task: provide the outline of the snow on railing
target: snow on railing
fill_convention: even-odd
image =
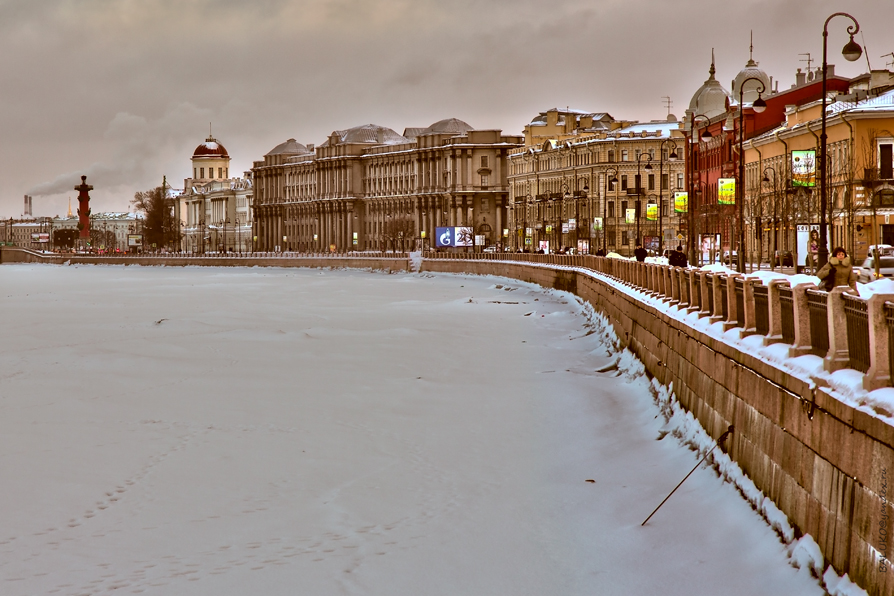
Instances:
[[[425,254],[425,258],[518,262],[581,268],[597,272],[625,285],[648,293],[655,298],[712,322],[722,322],[724,331],[741,327],[740,336],[763,335],[763,344],[788,343],[790,358],[810,353],[824,358],[824,369],[829,372],[850,368],[864,373],[863,386],[868,391],[891,385],[894,366],[894,293],[876,293],[862,299],[846,286],[837,287],[830,292],[820,290],[810,283],[794,283],[787,279],[772,279],[765,285],[760,278],[731,272],[709,271],[587,255],[569,255],[518,253],[433,252]]]

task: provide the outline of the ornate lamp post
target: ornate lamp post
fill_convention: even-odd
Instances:
[[[772,219],[773,223],[773,232],[771,237],[772,241],[772,257],[770,261],[771,269],[775,271],[776,259],[776,254],[778,249],[777,228],[778,230],[777,213],[777,176],[775,168],[768,166],[763,169],[762,185],[768,186],[772,183],[772,191],[773,213]],[[773,175],[772,182],[767,173],[771,171]]]
[[[820,140],[820,161],[819,166],[820,172],[820,239],[817,257],[817,268],[825,265],[828,259],[828,244],[826,218],[828,199],[827,178],[826,174],[827,164],[827,117],[826,113],[827,99],[827,51],[828,25],[833,17],[842,16],[849,18],[854,24],[847,27],[847,31],[850,37],[849,42],[843,47],[842,54],[845,59],[852,62],[860,58],[863,49],[853,40],[854,36],[859,30],[859,25],[855,18],[845,12],[836,12],[829,16],[824,23],[823,36],[822,85],[822,120]]]
[[[703,118],[706,124],[705,129],[698,138],[703,142],[708,142],[713,136],[708,129],[711,120],[704,114],[698,114],[691,117],[690,124],[689,140],[691,149],[689,155],[689,171],[687,177],[687,209],[689,222],[688,239],[690,256],[689,261],[693,265],[696,261],[698,240],[696,230],[695,203],[694,199],[696,190],[693,187],[693,180],[696,167],[694,162],[696,153],[695,149],[697,141],[696,133],[697,129],[697,121]],[[694,186],[698,186],[697,182]]]
[[[658,254],[663,255],[663,237],[664,233],[663,224],[663,175],[664,153],[664,145],[670,143],[671,151],[668,157],[668,161],[676,161],[677,157],[676,149],[677,149],[676,143],[670,139],[663,139],[659,146],[660,156],[659,179],[658,211],[659,245]]]
[[[240,231],[240,222],[239,218],[235,218],[236,243],[236,251],[241,254]]]
[[[607,233],[606,229],[608,216],[607,207],[608,192],[610,186],[614,187],[618,182],[618,170],[614,167],[610,167],[605,169],[605,188],[603,204],[603,231],[603,252],[607,255]],[[614,217],[617,221],[617,212],[615,212]],[[609,177],[609,173],[611,173],[611,177]]]
[[[737,198],[739,235],[738,258],[738,272],[745,274],[745,253],[744,208],[745,186],[745,177],[744,140],[745,135],[744,124],[744,108],[743,101],[745,84],[750,81],[757,81],[761,87],[757,89],[758,99],[753,102],[752,108],[755,113],[762,113],[766,108],[766,103],[762,98],[762,93],[766,90],[763,82],[758,77],[748,77],[740,83],[739,94],[739,169],[739,177],[736,190]]]
[[[637,158],[637,173],[635,182],[636,198],[635,210],[636,216],[636,236],[635,245],[639,245],[642,243],[640,233],[640,225],[642,206],[642,199],[644,195],[641,183],[641,166],[643,157],[647,158],[646,164],[642,169],[649,171],[653,169],[651,165],[652,157],[648,152],[641,151]]]

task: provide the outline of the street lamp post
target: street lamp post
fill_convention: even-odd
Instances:
[[[642,159],[645,155],[647,159],[646,165],[642,169],[649,171],[653,169],[651,165],[652,155],[642,150],[637,157],[637,173],[635,182],[636,200],[635,208],[636,218],[636,236],[635,245],[641,245],[640,229],[640,225],[642,206],[643,191],[641,181],[641,169]]]
[[[664,233],[663,226],[663,178],[664,148],[665,144],[670,143],[671,151],[668,157],[668,161],[675,161],[677,158],[676,148],[677,149],[676,143],[670,139],[663,139],[659,145],[660,157],[659,180],[658,212],[659,256],[663,255],[663,237]]]
[[[853,16],[843,12],[836,12],[829,16],[824,23],[823,34],[822,89],[822,102],[820,146],[820,239],[817,257],[817,268],[825,265],[828,259],[828,245],[826,219],[826,213],[828,200],[827,191],[827,134],[826,130],[827,122],[826,108],[827,104],[827,53],[828,25],[833,17],[842,16],[849,18],[854,24],[847,27],[847,31],[850,37],[849,42],[843,47],[842,54],[845,59],[852,62],[860,58],[863,49],[853,40],[854,36],[859,30],[859,24]]]
[[[737,185],[738,216],[739,224],[738,269],[739,273],[745,274],[745,253],[744,209],[745,187],[745,174],[744,141],[745,134],[744,125],[744,88],[746,83],[750,81],[759,82],[758,97],[752,104],[752,108],[755,113],[762,113],[766,108],[766,103],[762,98],[762,94],[766,89],[762,80],[757,77],[748,77],[740,83],[739,88],[739,165],[739,179]]]
[[[236,243],[236,252],[241,255],[241,244],[240,231],[239,226],[240,228],[240,222],[239,218],[235,218]]]
[[[605,189],[603,201],[603,221],[602,225],[603,243],[603,252],[607,255],[607,222],[608,216],[607,207],[608,191],[610,186],[614,189],[614,185],[618,184],[618,170],[614,167],[610,167],[605,170]],[[617,212],[615,212],[614,217],[617,221]],[[611,177],[609,177],[609,173],[611,173]]]
[[[704,114],[692,115],[690,122],[689,141],[691,148],[689,155],[689,171],[687,177],[687,208],[689,223],[689,229],[687,234],[689,247],[690,257],[689,261],[692,265],[696,262],[697,250],[697,242],[695,208],[695,191],[693,188],[693,176],[696,167],[695,162],[695,150],[697,139],[707,143],[713,136],[708,129],[710,125],[710,119]],[[704,119],[706,124],[705,130],[701,133],[700,137],[696,137],[697,126],[696,122],[700,119]]]
[[[770,262],[771,266],[771,270],[775,270],[778,245],[777,198],[778,189],[776,169],[771,166],[767,166],[763,171],[762,184],[769,185],[771,181],[767,173],[773,172],[772,188],[773,204],[773,222],[772,247],[773,254]]]

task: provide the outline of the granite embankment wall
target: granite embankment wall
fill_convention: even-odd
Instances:
[[[153,255],[115,257],[111,256],[95,256],[83,254],[64,254],[44,253],[16,248],[0,248],[0,263],[25,263],[115,265],[166,266],[204,266],[217,267],[226,266],[249,267],[337,267],[400,271],[409,271],[409,262],[406,256],[349,256],[272,254],[265,256],[261,253],[243,256],[234,253],[230,256],[198,256]]]
[[[672,383],[677,398],[715,439],[732,423],[736,430],[726,450],[762,492],[773,500],[801,533],[808,533],[818,542],[828,563],[841,574],[846,573],[872,596],[894,595],[894,572],[881,557],[891,556],[890,537],[894,535],[894,510],[888,502],[888,477],[894,477],[894,426],[840,402],[824,390],[688,326],[629,294],[607,278],[574,268],[495,261],[425,259],[423,271],[498,275],[575,293],[609,318],[622,342],[642,360],[649,374],[664,384]]]
[[[892,554],[890,544],[894,531],[894,510],[888,500],[888,477],[894,477],[894,426],[834,399],[830,392],[699,331],[640,300],[617,280],[585,269],[542,263],[437,258],[422,260],[422,271],[497,275],[573,292],[609,318],[622,342],[642,360],[648,373],[664,384],[672,383],[677,397],[715,439],[731,424],[737,429],[725,449],[762,492],[773,500],[800,532],[811,534],[839,574],[846,573],[872,596],[894,595],[894,572],[883,558]],[[0,262],[36,262],[90,264],[311,267],[349,267],[394,270],[411,270],[410,260],[394,256],[370,256],[133,257],[119,258],[45,255],[26,250],[4,248],[0,250]]]

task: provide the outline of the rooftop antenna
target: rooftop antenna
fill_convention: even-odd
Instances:
[[[869,54],[868,49],[866,45],[865,38],[862,31],[861,32],[861,40],[863,44],[863,45],[864,52],[867,63],[868,74],[869,73],[873,72],[872,71],[869,59]]]
[[[750,35],[749,57],[749,62],[753,61],[753,30],[751,30]]]
[[[866,47],[866,39],[863,35],[863,31],[860,31],[860,39],[863,43],[863,53],[866,54],[866,68],[867,72],[872,73],[872,67],[869,63],[869,48]]]
[[[811,65],[813,61],[811,57],[811,55],[808,51],[808,53],[801,53],[797,55],[802,56],[807,56],[807,58],[805,59],[799,59],[799,61],[806,62],[807,62],[807,71],[809,74],[811,67]]]
[[[668,96],[661,96],[664,101],[665,106],[667,110],[667,115],[669,116],[671,112],[671,108],[673,104],[672,99]]]
[[[887,69],[890,67],[894,66],[894,52],[891,52],[891,53],[880,56],[880,58],[887,58],[888,56],[892,57],[892,61],[890,62],[886,62],[885,68]]]

